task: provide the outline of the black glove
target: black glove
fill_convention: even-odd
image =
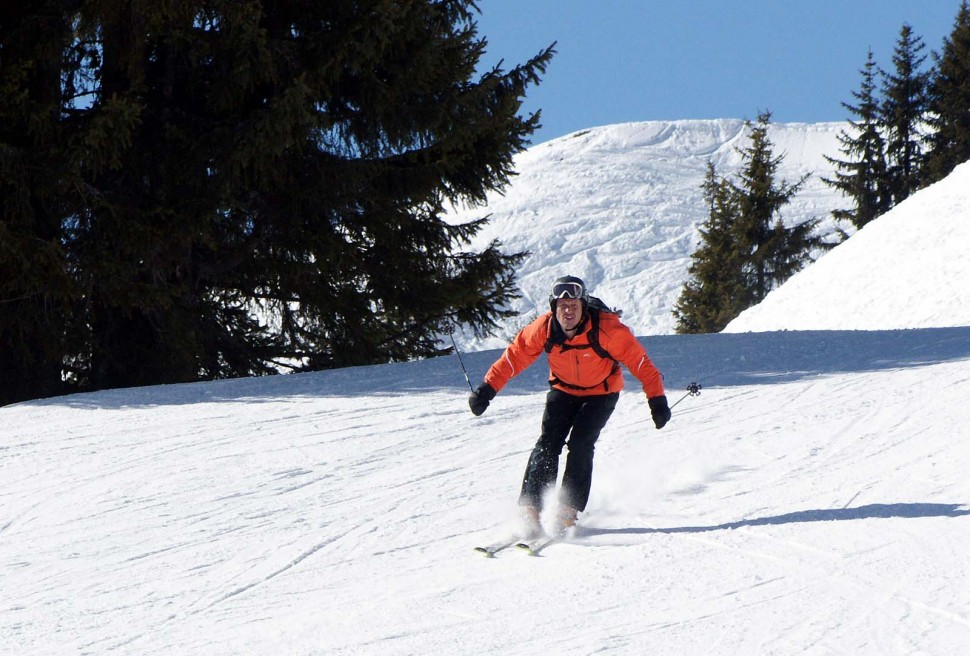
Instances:
[[[672,415],[665,395],[662,395],[648,399],[648,403],[654,423],[657,429],[663,428],[670,419]]]
[[[492,399],[494,399],[496,392],[488,383],[483,382],[477,389],[470,394],[469,399],[469,405],[473,414],[479,416],[484,413]]]

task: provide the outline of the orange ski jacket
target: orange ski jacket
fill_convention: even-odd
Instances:
[[[662,376],[650,360],[645,349],[615,314],[603,312],[599,316],[599,343],[612,359],[600,357],[590,345],[589,335],[592,321],[586,316],[577,334],[560,345],[554,345],[548,354],[551,386],[569,394],[581,396],[607,394],[623,389],[623,376],[617,363],[624,365],[641,383],[648,399],[664,395]],[[520,331],[498,360],[489,368],[484,380],[498,393],[511,379],[526,369],[544,352],[554,318],[552,312],[547,312]]]

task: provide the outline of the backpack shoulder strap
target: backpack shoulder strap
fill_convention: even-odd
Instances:
[[[546,331],[547,334],[544,346],[544,351],[548,354],[557,343],[561,345],[561,340],[557,341],[555,333],[556,333],[557,324],[554,315],[550,315],[548,322],[547,320]]]
[[[600,343],[599,336],[600,310],[590,310],[591,326],[588,339],[591,347],[598,356],[604,359],[615,360]]]

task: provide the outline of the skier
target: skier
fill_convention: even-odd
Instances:
[[[623,382],[620,362],[642,383],[656,429],[662,428],[671,417],[660,374],[628,327],[595,297],[590,297],[583,280],[567,275],[556,280],[549,296],[550,310],[521,330],[499,359],[491,366],[482,383],[469,397],[470,410],[478,417],[511,378],[525,370],[545,351],[548,355],[551,389],[547,395],[540,436],[531,453],[523,480],[519,499],[522,539],[532,539],[542,534],[541,519],[543,491],[555,484],[558,476],[558,460],[568,438],[568,451],[557,510],[553,522],[555,536],[562,536],[576,523],[578,515],[585,510],[590,491],[595,442],[615,408]]]

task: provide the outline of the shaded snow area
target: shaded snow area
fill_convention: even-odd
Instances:
[[[743,313],[725,328],[727,332],[821,329],[825,330],[941,327],[970,325],[970,163],[964,163],[944,180],[918,192],[860,230],[852,237],[768,295],[763,302]]]
[[[519,316],[505,323],[495,337],[482,339],[456,333],[459,345],[468,350],[503,347],[519,328],[546,309],[550,282],[561,275],[580,275],[595,294],[613,306],[619,306],[637,335],[673,334],[674,330],[673,308],[688,277],[690,258],[700,241],[698,226],[709,218],[701,187],[710,161],[721,175],[733,179],[742,161],[737,151],[751,143],[743,121],[725,119],[628,123],[585,130],[535,146],[520,154],[514,163],[518,172],[503,195],[490,194],[487,206],[452,212],[451,221],[465,221],[490,216],[490,221],[472,245],[478,250],[496,238],[504,243],[506,252],[525,251],[532,253],[517,271],[522,298],[512,304]],[[821,234],[831,234],[833,227],[831,210],[848,206],[845,199],[821,180],[834,174],[824,155],[839,157],[838,133],[847,126],[843,123],[799,124],[777,123],[768,128],[775,156],[784,156],[775,181],[793,183],[809,173],[801,192],[780,213],[786,224],[819,218]]]
[[[903,331],[783,333],[652,337],[643,340],[666,379],[672,404],[693,379],[703,384],[701,396],[684,398],[664,430],[654,430],[641,392],[630,383],[600,440],[591,500],[575,537],[533,558],[514,550],[486,560],[472,549],[504,535],[512,521],[521,474],[538,428],[545,392],[544,361],[514,380],[479,419],[467,411],[467,389],[456,358],[292,376],[113,391],[0,407],[0,652],[7,654],[274,654],[335,656],[445,654],[855,654],[959,654],[970,646],[970,446],[964,436],[970,420],[970,327]],[[467,354],[471,375],[480,377],[499,351]]]

